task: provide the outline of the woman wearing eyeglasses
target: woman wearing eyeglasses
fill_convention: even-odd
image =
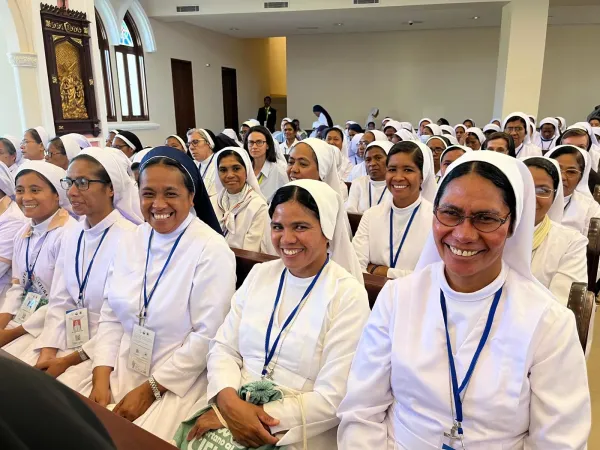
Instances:
[[[263,195],[269,204],[277,190],[288,182],[288,178],[283,163],[278,163],[276,145],[269,130],[262,126],[255,126],[250,128],[244,140],[244,147],[251,157],[254,172]]]
[[[6,294],[0,314],[0,343],[5,351],[18,358],[41,333],[43,329],[56,261],[60,250],[64,233],[76,223],[66,208],[70,208],[66,194],[60,185],[60,180],[67,174],[63,169],[42,161],[27,161],[20,167],[16,177],[16,202],[23,212],[28,221],[14,236],[14,250],[12,256],[12,285]]]
[[[49,142],[48,147],[44,153],[46,163],[47,162],[55,165],[65,170],[67,170],[70,161],[80,153],[81,149],[76,140],[69,136],[63,136],[61,137],[56,137]]]
[[[92,367],[89,359],[93,357],[101,308],[104,300],[104,291],[108,274],[121,238],[128,239],[142,219],[136,185],[129,174],[130,161],[121,151],[111,148],[86,148],[70,164],[65,178],[61,179],[61,189],[66,193],[74,213],[83,218],[64,234],[61,250],[54,269],[55,272],[43,331],[32,344],[20,357],[25,362],[43,370],[73,388],[77,388],[79,383],[91,374]]]
[[[590,157],[589,153],[575,146],[569,145],[559,145],[546,154],[546,158],[551,158],[557,161],[560,167],[562,178],[562,182],[564,193],[564,212],[562,220],[562,224],[578,231],[585,236],[587,236],[590,220],[595,217],[600,217],[600,206],[594,199],[588,186],[588,180],[591,168]]]
[[[587,282],[587,262],[586,255],[588,240],[578,232],[561,224],[564,206],[560,167],[556,160],[540,157],[531,157],[524,160],[525,165],[529,168],[534,181],[536,200],[535,224],[533,240],[532,271],[535,277],[554,294],[558,301],[567,306],[569,294],[572,282]]]
[[[338,410],[341,423],[338,432],[338,446],[341,450],[354,449],[358,441],[363,448],[428,449],[585,449],[591,425],[590,401],[585,362],[572,312],[558,303],[531,273],[531,256],[535,209],[534,186],[530,172],[522,162],[508,156],[492,152],[469,152],[450,166],[435,196],[432,230],[416,270],[411,276],[386,283],[379,296],[361,338],[348,380],[348,391]]]
[[[532,156],[542,156],[542,152],[541,149],[532,143],[533,135],[533,127],[529,118],[527,115],[521,112],[515,112],[508,115],[503,121],[502,130],[513,138],[515,147],[515,154],[517,158],[522,158]]]

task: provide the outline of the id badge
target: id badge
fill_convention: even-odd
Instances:
[[[461,442],[459,438],[457,437],[451,437],[444,434],[440,440],[440,448],[443,450],[457,450],[462,449]]]
[[[19,310],[13,319],[16,323],[23,324],[36,310],[41,300],[41,295],[31,292],[27,292],[22,302],[21,306]]]
[[[149,329],[136,324],[134,324],[128,360],[128,368],[147,377],[149,376],[152,359],[152,354],[155,337],[155,332]]]
[[[71,349],[80,347],[90,340],[89,332],[88,313],[87,308],[80,308],[75,310],[67,311],[65,316],[66,324],[66,330],[67,348]]]

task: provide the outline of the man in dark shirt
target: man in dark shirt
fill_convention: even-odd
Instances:
[[[261,125],[266,127],[269,131],[274,132],[276,123],[276,117],[277,111],[271,107],[271,97],[267,95],[264,99],[264,106],[258,110],[257,119]]]

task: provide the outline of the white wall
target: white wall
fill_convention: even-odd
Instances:
[[[194,93],[196,121],[197,126],[210,129],[218,133],[224,128],[223,112],[221,67],[237,68],[238,94],[238,106],[240,123],[255,115],[262,102],[267,84],[265,62],[268,46],[267,40],[244,40],[233,38],[181,23],[166,23],[151,19],[151,23],[157,43],[157,51],[153,53],[146,53],[146,71],[150,121],[160,125],[160,129],[150,130],[134,130],[144,145],[161,145],[167,135],[174,133],[176,129],[171,70],[171,58],[191,61],[194,80],[193,89]]]
[[[500,28],[478,28],[474,29],[442,30],[311,36],[292,36],[287,39],[288,113],[300,119],[304,127],[308,128],[315,119],[311,107],[318,102],[327,109],[336,123],[353,120],[363,124],[371,107],[380,107],[380,119],[388,115],[417,124],[421,117],[431,117],[434,121],[443,116],[454,124],[470,117],[483,126],[492,119]],[[569,123],[582,120],[600,100],[594,87],[598,85],[597,77],[600,70],[597,43],[600,25],[556,26],[548,29],[539,118],[549,115],[563,115]],[[581,62],[574,62],[579,54]]]
[[[8,59],[7,54],[8,50],[6,44],[6,40],[2,37],[0,40],[0,86],[2,86],[2,105],[0,108],[0,136],[7,134],[11,134],[21,138],[23,132],[20,118],[19,111],[16,81],[14,75],[14,70]]]

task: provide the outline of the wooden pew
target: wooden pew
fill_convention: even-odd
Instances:
[[[588,335],[591,325],[591,320],[595,306],[595,297],[593,293],[587,290],[587,285],[584,283],[579,283],[577,282],[572,284],[570,292],[567,306],[574,314],[576,321],[577,330],[580,342],[585,354],[588,341]]]
[[[359,225],[361,218],[362,220],[362,216],[361,214],[351,213],[347,213],[350,224],[352,235],[353,236],[355,235]]]
[[[587,256],[588,278],[588,289],[598,295],[597,278],[598,268],[600,261],[600,218],[591,218],[588,233],[588,243],[586,255]]]
[[[270,261],[278,258],[270,255],[233,248],[233,251],[236,257],[236,274],[237,276],[236,287],[239,288],[254,265],[260,263]],[[367,291],[371,308],[372,308],[381,289],[388,279],[383,277],[376,276],[368,274],[363,274],[365,283],[365,287]]]
[[[345,182],[346,187],[347,187],[349,193],[351,186],[351,182]],[[598,187],[600,187],[599,185]]]

